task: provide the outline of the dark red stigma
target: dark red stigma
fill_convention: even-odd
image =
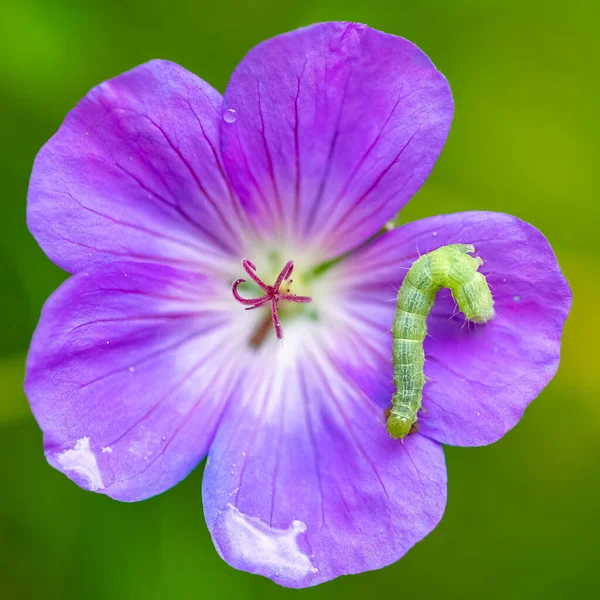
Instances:
[[[258,308],[268,303],[271,303],[271,311],[274,328],[278,339],[282,339],[283,335],[282,328],[278,317],[277,308],[278,302],[283,301],[287,301],[299,303],[308,303],[312,302],[312,298],[307,296],[299,296],[289,293],[281,293],[280,288],[283,282],[289,279],[294,269],[294,264],[291,260],[287,262],[279,274],[273,286],[266,285],[256,274],[256,268],[254,264],[245,258],[241,264],[251,280],[259,286],[264,291],[264,295],[253,299],[246,299],[241,297],[237,289],[240,284],[247,281],[242,278],[237,279],[232,286],[232,291],[236,300],[246,307],[246,311]]]

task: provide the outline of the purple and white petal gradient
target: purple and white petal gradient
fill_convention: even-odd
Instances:
[[[182,479],[208,454],[202,493],[206,519],[219,554],[234,567],[266,576],[287,587],[307,587],[342,575],[380,568],[397,560],[437,525],[446,505],[446,472],[442,444],[476,445],[494,442],[513,426],[557,370],[562,328],[570,306],[570,291],[548,242],[537,229],[509,215],[478,212],[433,217],[376,235],[423,184],[443,146],[452,120],[452,97],[446,80],[416,46],[401,38],[349,23],[322,23],[268,40],[251,51],[234,72],[224,96],[173,62],[152,61],[96,87],[77,106],[36,158],[28,196],[28,227],[49,257],[74,275],[47,301],[28,356],[26,392],[43,434],[47,461],[82,487],[127,502],[162,493]],[[492,287],[497,315],[488,325],[466,328],[450,297],[441,294],[428,321],[425,404],[420,431],[399,443],[386,434],[384,413],[392,394],[391,334],[395,291],[417,255],[451,243],[472,243],[484,261],[482,269]]]
[[[423,52],[406,40],[354,24],[325,23],[269,39],[250,51],[233,73],[224,96],[225,123],[222,129],[222,146],[226,168],[256,230],[269,239],[319,247],[321,260],[332,258],[358,245],[376,232],[404,206],[428,176],[446,140],[454,107],[448,83]]]

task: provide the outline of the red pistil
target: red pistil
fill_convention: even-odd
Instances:
[[[279,274],[273,286],[266,285],[256,274],[256,268],[254,264],[245,258],[242,262],[242,266],[252,281],[266,293],[258,298],[246,299],[241,296],[237,290],[239,285],[247,281],[242,278],[237,279],[232,286],[232,292],[236,300],[246,307],[246,311],[258,308],[269,303],[271,304],[271,311],[274,328],[278,339],[282,339],[283,334],[277,311],[277,304],[281,301],[287,301],[299,303],[308,303],[312,302],[312,298],[307,296],[299,296],[289,293],[281,293],[280,288],[283,282],[288,280],[292,273],[294,268],[293,260],[288,261]]]

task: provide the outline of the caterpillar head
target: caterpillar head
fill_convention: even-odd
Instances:
[[[409,419],[392,414],[387,422],[387,430],[391,437],[395,439],[401,439],[410,433],[411,428],[412,424]]]
[[[419,425],[417,420],[412,420],[405,416],[402,416],[396,413],[390,408],[385,410],[384,415],[387,420],[386,428],[388,432],[393,439],[403,439],[406,435],[417,433],[419,430]]]

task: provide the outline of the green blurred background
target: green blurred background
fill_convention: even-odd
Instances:
[[[419,599],[589,598],[598,596],[600,452],[597,301],[600,296],[598,218],[600,139],[598,26],[600,11],[598,0],[561,2],[554,0],[388,0],[344,0],[183,2],[172,0],[87,2],[82,0],[8,1],[0,10],[0,184],[1,188],[0,289],[0,597],[7,600],[34,598],[86,599],[291,598],[350,598],[373,594]],[[563,357],[558,375],[526,413],[519,426],[494,446],[472,449],[447,448],[449,499],[445,517],[438,528],[398,563],[384,570],[345,578],[305,591],[285,590],[262,578],[235,571],[217,558],[204,523],[200,495],[202,468],[164,495],[132,506],[81,490],[44,462],[40,435],[22,391],[25,354],[43,302],[66,276],[45,258],[25,227],[26,192],[31,165],[37,151],[59,126],[67,111],[94,85],[152,58],[175,60],[223,91],[231,71],[249,48],[265,38],[318,20],[358,20],[416,42],[452,83],[457,111],[448,143],[430,179],[402,215],[402,220],[458,210],[483,209],[511,212],[539,227],[552,243],[574,292],[574,306],[564,334]]]

